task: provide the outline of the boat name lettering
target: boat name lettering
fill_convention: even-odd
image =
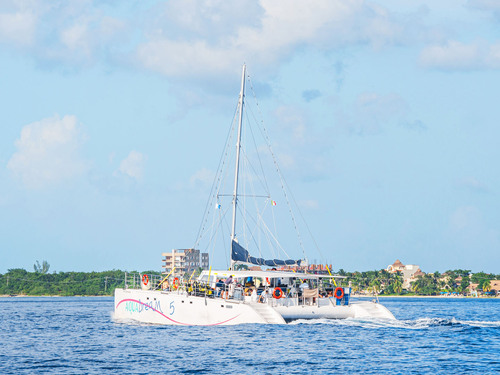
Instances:
[[[153,301],[143,302],[139,299],[138,301],[127,301],[125,304],[125,310],[132,314],[133,313],[135,312],[140,313],[144,311],[153,310],[159,311],[159,312],[163,313],[160,301]]]

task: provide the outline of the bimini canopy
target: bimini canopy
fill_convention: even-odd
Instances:
[[[232,243],[232,250],[231,257],[232,261],[262,266],[271,266],[269,267],[278,266],[286,266],[284,265],[293,266],[300,266],[302,260],[282,260],[276,259],[268,260],[261,258],[252,257],[246,249],[233,240]]]

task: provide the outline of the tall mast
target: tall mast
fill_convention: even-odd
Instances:
[[[233,197],[233,213],[232,220],[231,239],[231,243],[235,239],[236,219],[237,198],[238,184],[239,164],[241,144],[241,133],[243,112],[244,98],[245,76],[246,66],[244,63],[242,70],[241,89],[239,99],[239,112],[238,131],[236,147],[236,156],[235,175]],[[234,260],[231,260],[231,269],[233,269]]]

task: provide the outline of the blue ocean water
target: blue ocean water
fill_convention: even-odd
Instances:
[[[399,320],[392,322],[372,320],[300,321],[287,325],[245,325],[221,327],[189,327],[163,326],[115,322],[112,317],[113,298],[67,297],[42,298],[0,298],[0,374],[97,374],[204,373],[269,374],[336,373],[459,374],[478,373],[489,374],[500,373],[500,299],[454,299],[386,298],[381,300]]]

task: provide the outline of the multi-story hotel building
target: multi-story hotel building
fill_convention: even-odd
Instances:
[[[203,270],[208,269],[209,265],[209,253],[200,253],[200,250],[192,249],[173,249],[172,252],[166,253],[162,253],[162,258],[163,264],[162,266],[164,274],[168,274],[174,268],[173,276],[183,276],[186,274],[191,275],[196,270],[201,267]]]

